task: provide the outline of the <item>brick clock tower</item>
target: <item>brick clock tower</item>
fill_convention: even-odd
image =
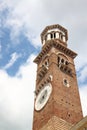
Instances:
[[[36,87],[35,94],[34,109],[33,126],[33,130],[70,130],[72,126],[73,126],[77,123],[83,118],[80,100],[77,82],[77,80],[74,62],[74,58],[75,58],[77,54],[68,48],[67,47],[68,34],[67,30],[63,27],[57,24],[58,25],[54,25],[48,26],[46,27],[41,34],[42,48],[41,52],[39,54],[35,59],[34,61],[37,65],[37,70]]]

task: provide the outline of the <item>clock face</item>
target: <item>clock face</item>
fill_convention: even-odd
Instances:
[[[52,91],[52,85],[50,84],[46,84],[42,90],[41,90],[36,99],[35,105],[35,109],[38,111],[42,109],[46,104],[49,98]]]

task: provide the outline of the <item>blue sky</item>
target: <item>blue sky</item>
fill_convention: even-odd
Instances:
[[[44,28],[48,25],[55,24],[59,24],[67,28],[69,37],[68,43],[68,47],[74,51],[78,53],[78,55],[76,59],[75,58],[75,63],[77,72],[77,76],[80,94],[83,111],[84,116],[87,115],[87,79],[87,23],[87,1],[83,0],[70,0],[72,1],[66,0],[60,0],[62,1],[54,0],[42,0],[44,1],[38,0],[20,0],[22,1],[14,0],[0,0],[0,130],[32,130],[33,107],[34,94],[36,73],[36,66],[33,62],[34,59],[41,49],[41,45],[40,34]]]
[[[37,53],[38,49],[35,48],[28,39],[24,36],[22,32],[20,32],[19,36],[13,40],[11,40],[10,36],[11,30],[7,28],[2,27],[1,30],[3,33],[1,40],[1,59],[0,57],[1,61],[0,66],[3,70],[3,67],[7,72],[9,75],[14,76],[15,76],[15,75],[18,70],[20,66],[21,65],[26,62],[26,59],[27,61],[29,55],[33,53],[33,54]]]

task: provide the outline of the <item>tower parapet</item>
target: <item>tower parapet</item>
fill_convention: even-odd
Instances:
[[[66,29],[58,24],[54,24],[56,25],[52,25],[48,26],[42,31],[41,36],[41,41],[43,45],[45,45],[47,41],[51,40],[55,40],[60,42],[63,44],[61,45],[67,46],[68,34],[68,33],[67,29]]]

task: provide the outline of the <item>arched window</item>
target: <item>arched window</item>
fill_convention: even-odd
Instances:
[[[56,38],[56,34],[57,33],[53,32],[50,34],[51,39],[55,39]]]
[[[68,61],[65,61],[65,65],[68,65]]]
[[[49,66],[49,64],[48,60],[46,61],[45,62],[45,66]]]
[[[60,31],[59,35],[59,39],[62,40],[63,40],[63,35]]]
[[[58,64],[60,61],[60,57],[58,55]]]
[[[53,38],[53,34],[51,32],[50,37],[51,35],[51,40]]]
[[[61,59],[61,63],[65,64],[64,63],[64,59]]]

